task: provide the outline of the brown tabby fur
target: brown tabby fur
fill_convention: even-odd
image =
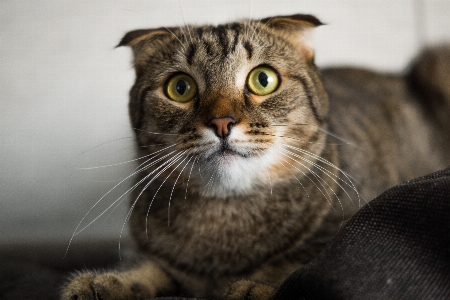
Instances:
[[[128,33],[119,45],[132,46],[137,79],[130,93],[130,114],[141,157],[146,155],[143,166],[150,166],[139,175],[143,180],[132,199],[131,232],[138,250],[145,258],[139,265],[122,272],[86,272],[74,278],[64,289],[62,299],[141,299],[162,295],[184,295],[230,299],[270,299],[282,281],[293,271],[313,257],[340,226],[360,205],[395,184],[449,165],[450,61],[450,51],[446,49],[432,50],[418,61],[408,77],[385,75],[358,69],[335,69],[319,72],[314,63],[313,49],[308,45],[307,33],[321,22],[309,15],[293,15],[254,21],[243,21],[224,25],[140,30]],[[248,73],[258,65],[270,65],[278,71],[281,83],[277,90],[266,96],[253,95],[244,84]],[[179,71],[193,76],[198,86],[198,95],[190,102],[178,103],[167,98],[164,92],[166,81]],[[219,137],[211,119],[234,118],[228,138]],[[433,60],[442,60],[437,66]]]

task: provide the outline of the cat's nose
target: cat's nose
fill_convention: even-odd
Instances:
[[[230,134],[231,128],[236,122],[236,119],[232,117],[218,117],[220,118],[215,118],[211,119],[208,123],[209,126],[215,129],[215,131],[216,135],[220,138],[225,138]]]

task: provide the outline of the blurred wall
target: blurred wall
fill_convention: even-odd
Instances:
[[[341,0],[269,1],[255,0],[210,1],[204,0],[122,1],[2,0],[0,4],[0,220],[0,244],[28,242],[68,241],[85,214],[89,214],[79,229],[90,223],[115,201],[130,186],[126,183],[102,199],[105,194],[133,170],[134,163],[117,164],[134,158],[132,133],[129,128],[127,111],[128,91],[135,78],[130,65],[131,51],[126,48],[113,49],[125,32],[133,29],[180,25],[186,23],[217,23],[248,17],[256,18],[282,14],[312,13],[328,25],[317,28],[315,36],[316,54],[318,66],[343,65],[358,65],[391,72],[401,72],[423,45],[450,40],[450,0]],[[99,237],[119,239],[128,209],[126,199],[114,206],[74,239]],[[90,212],[90,208],[100,199],[100,203]]]

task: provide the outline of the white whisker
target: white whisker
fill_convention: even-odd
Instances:
[[[174,144],[165,148],[151,153],[138,158],[118,163],[105,165],[92,167],[86,167],[78,168],[76,169],[86,170],[90,170],[103,168],[116,166],[126,164],[133,162],[135,162],[148,157],[151,156],[155,155],[155,154],[160,152],[177,145],[178,144]]]
[[[286,127],[289,126],[308,126],[317,127],[317,130],[326,134],[342,142],[346,145],[357,147],[359,147],[356,143],[345,139],[335,134],[316,124],[300,123],[291,123],[287,124],[272,124],[271,126],[277,127],[280,126]],[[328,142],[322,143],[311,142],[300,140],[298,141],[314,144],[338,145],[342,145],[343,144],[332,143]],[[291,137],[285,136],[279,136],[282,137],[294,139],[296,139]]]
[[[128,220],[129,216],[134,208],[138,200],[151,183],[170,167],[177,161],[179,157],[183,155],[183,153],[178,153],[165,162],[156,169],[149,174],[150,175],[154,174],[156,172],[161,168],[164,168],[161,170],[151,179],[149,181],[144,187],[138,195],[132,205],[130,209],[130,214],[127,216],[123,225],[125,226],[125,225]],[[146,178],[144,179],[146,179],[150,176],[146,176]],[[150,203],[150,205],[149,210],[150,208],[152,203]],[[147,225],[147,221],[146,219],[146,223]],[[148,212],[147,215],[148,217]]]
[[[108,195],[121,184],[130,178],[143,171],[147,168],[150,167],[167,156],[174,152],[173,150],[172,152],[154,162],[148,166],[139,170],[133,172],[114,186],[97,201],[86,213],[82,218],[76,227],[70,239],[64,255],[64,257],[66,256],[74,237],[83,231],[87,228],[97,220],[116,203],[126,195],[128,194],[131,189],[141,183],[141,181],[136,184],[130,189],[126,192],[109,206],[99,215],[87,225],[83,227],[83,228],[79,230],[80,227],[83,222],[95,207]]]
[[[194,43],[191,35],[188,23],[186,22],[186,18],[183,7],[181,3],[183,1],[179,0],[179,4],[183,19],[186,29],[187,28],[191,43]]]
[[[137,166],[134,171],[139,170],[139,168],[152,160],[163,154],[162,152],[174,146],[178,145],[178,143],[174,144],[165,148],[159,150],[151,153],[147,155],[141,157],[143,158],[150,157],[152,157]],[[173,150],[173,151],[168,154],[170,154],[178,150]],[[165,157],[168,155],[166,154],[164,157]]]
[[[284,151],[288,154],[282,154],[284,155],[292,160],[296,162],[305,168],[317,179],[319,183],[324,189],[328,196],[327,200],[331,205],[334,208],[331,202],[331,196],[328,192],[328,189],[321,183],[323,182],[331,191],[339,203],[342,211],[344,214],[344,210],[340,199],[336,193],[330,185],[313,170],[301,162],[295,159],[291,156],[288,155],[293,155],[295,158],[295,154],[289,151],[283,149],[282,151]],[[304,161],[308,163],[310,162],[306,161]]]
[[[310,141],[293,137],[282,135],[267,134],[267,136],[271,136],[281,138],[291,139],[292,140],[301,142],[306,144],[323,145],[329,145],[329,143],[325,142],[322,143]],[[325,149],[323,148],[319,148],[323,150]]]
[[[116,206],[113,208],[109,215],[113,213],[120,205],[125,197],[126,196],[132,193],[138,185],[139,185],[149,177],[150,176],[146,176],[145,178],[138,182],[138,184],[134,186],[126,192],[120,197],[115,202],[117,202]],[[136,174],[139,172],[145,171],[160,161],[164,159],[169,155],[178,151],[174,150],[168,154],[151,163],[151,164],[146,165],[141,169],[139,169],[141,166],[148,162],[157,157],[157,156],[154,157],[141,164],[137,167],[137,171],[134,173]],[[151,176],[155,171],[159,169],[158,167],[157,169],[149,174],[147,174]],[[117,201],[121,199],[122,197],[122,200],[118,202]],[[163,163],[161,166],[165,165]]]
[[[191,167],[187,181],[186,186],[185,192],[185,196],[184,198],[186,201],[187,197],[187,194],[189,183],[193,169],[194,166],[196,161],[198,161],[199,157],[200,156],[196,156],[196,157],[193,162],[191,166]]]
[[[359,193],[349,175],[340,168],[336,166],[327,160],[326,160],[319,156],[309,151],[298,148],[287,144],[283,144],[284,146],[292,149],[302,153],[311,157],[337,170],[342,174],[345,176],[348,181],[348,182],[344,180],[330,171],[323,168],[325,170],[330,174],[348,186],[357,194],[358,200],[358,205],[361,206],[361,198],[367,203],[363,196]],[[353,203],[353,201],[344,188],[339,185],[346,193],[349,198]]]
[[[128,139],[132,139],[134,138],[132,135],[131,137],[127,137],[121,138],[116,139],[105,142],[102,143],[95,146],[84,151],[77,155],[79,156],[84,154],[97,148],[105,145],[111,143],[116,142],[122,140]]]
[[[254,2],[253,0],[250,1],[249,11],[249,15],[248,19],[246,23],[246,33],[245,35],[248,40],[249,38],[249,33],[250,25],[252,21],[253,6]]]
[[[200,177],[201,180],[203,180],[202,172],[201,168],[201,164],[198,164],[198,173]]]
[[[253,26],[253,32],[250,38],[250,40],[253,40],[253,37],[256,32],[258,26],[261,22],[261,20],[257,20],[259,21]]]
[[[186,167],[189,163],[193,157],[194,156],[191,156],[182,169],[176,179],[172,188],[169,199],[168,206],[168,227],[170,224],[170,207],[173,194],[175,187],[181,175]],[[183,162],[185,159],[182,161]],[[176,169],[178,166],[175,168]]]
[[[348,145],[355,146],[353,147],[358,147],[357,143],[351,142],[335,134],[320,127],[318,127],[318,130],[322,132],[327,134],[327,135],[331,136],[336,139],[343,142]]]
[[[180,45],[183,49],[185,52],[186,50],[185,46],[182,42],[169,28],[165,27],[163,27],[167,30],[179,41]],[[186,41],[187,39],[185,35],[184,32],[180,26],[180,28],[181,29],[183,36],[184,34]]]
[[[307,191],[303,184],[301,182],[294,174],[291,170],[282,163],[281,163],[291,174],[297,181],[300,184],[304,190],[308,198],[310,198],[310,196]],[[305,173],[299,170],[300,172],[312,182],[315,184]],[[282,159],[282,160],[298,170],[298,168],[297,168],[290,163],[284,159]],[[317,185],[315,185],[319,190],[320,191],[321,191],[320,188],[317,187]],[[322,193],[324,197],[326,196]]]
[[[173,168],[173,169],[166,177],[160,185],[155,192],[153,197],[151,201],[147,212],[146,221],[146,225],[147,225],[148,216],[150,211],[151,206],[156,197],[156,196],[164,184],[174,171],[186,160],[188,156],[186,156],[178,165]],[[174,164],[179,161],[182,157],[188,150],[186,150],[179,154],[178,155],[178,156],[172,163],[167,166],[163,172],[169,168]],[[146,233],[148,234],[148,226],[146,226]],[[159,177],[160,174],[158,174],[155,178]],[[170,199],[169,201],[169,206],[170,204]]]
[[[347,192],[335,179],[330,176],[331,175],[345,183],[349,186],[351,187],[348,183],[344,181],[336,175],[330,171],[324,168],[318,164],[300,155],[299,155],[287,150],[284,150],[289,154],[295,157],[300,159],[305,162],[315,167],[321,171],[336,183],[345,193],[352,202],[353,202],[350,195]]]
[[[134,185],[124,193],[117,199],[111,204],[100,214],[88,224],[78,231],[74,232],[74,236],[79,234],[91,225],[102,216],[113,206],[117,203],[125,198],[125,196],[129,194],[136,189],[136,187],[144,181],[156,171],[168,162],[165,162],[154,171],[147,175],[136,184]],[[151,164],[147,165],[139,170],[134,172],[117,184],[112,188],[94,204],[91,208],[85,215],[80,222],[76,229],[77,231],[81,224],[87,216],[96,206],[102,200],[117,187],[126,180],[135,175],[151,167],[171,154],[177,150],[175,150],[153,162]]]
[[[219,167],[214,170],[211,175],[205,187],[205,189],[207,189],[208,191],[209,187],[210,189],[214,181],[215,176],[221,169],[220,165]]]
[[[332,205],[330,196],[326,190],[325,186],[321,183],[321,178],[316,175],[318,174],[315,174],[311,173],[318,182],[322,187],[321,189],[305,172],[304,172],[291,163],[286,160],[282,159],[284,161],[294,168],[298,171],[302,173],[305,177],[306,178],[314,184],[314,185],[328,202],[331,206],[334,209],[333,205]],[[300,163],[291,157],[283,153],[280,153],[284,156],[298,163],[309,171],[311,172],[311,169],[304,165],[305,164]],[[298,181],[298,179],[294,174],[294,176]],[[302,186],[304,185],[300,183]],[[324,194],[327,193],[327,195]]]
[[[166,161],[157,168],[147,175],[142,179],[134,186],[133,187],[133,192],[136,187],[149,178],[149,177],[160,169],[164,168],[148,182],[133,202],[127,214],[123,224],[119,238],[119,255],[120,257],[121,241],[121,237],[122,237],[125,226],[131,216],[131,214],[135,207],[137,202],[143,193],[148,187],[155,179],[172,165],[174,160],[176,161],[180,156],[180,154],[176,154],[176,155],[172,157],[168,160]]]
[[[174,136],[178,136],[178,134],[176,133],[170,133],[154,132],[145,130],[138,128],[134,128],[133,126],[133,130],[137,131],[141,131],[149,134],[158,135],[165,135]]]

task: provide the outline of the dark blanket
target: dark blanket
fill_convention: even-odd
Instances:
[[[343,227],[324,252],[311,262],[291,275],[282,285],[275,296],[276,300],[299,299],[450,299],[450,168],[433,174],[407,182],[390,189],[372,201],[351,218]],[[22,262],[21,270],[16,269],[2,254],[2,261],[0,265],[0,299],[55,299],[58,291],[56,287],[61,281],[62,268],[54,265],[45,265],[45,261],[40,261],[40,269],[28,262]],[[84,262],[77,269],[90,266]],[[54,280],[45,279],[50,274]]]
[[[279,289],[275,298],[279,300],[296,299],[450,299],[450,168],[443,171],[410,181],[390,189],[372,201],[352,217],[327,248],[318,258],[292,274]]]

